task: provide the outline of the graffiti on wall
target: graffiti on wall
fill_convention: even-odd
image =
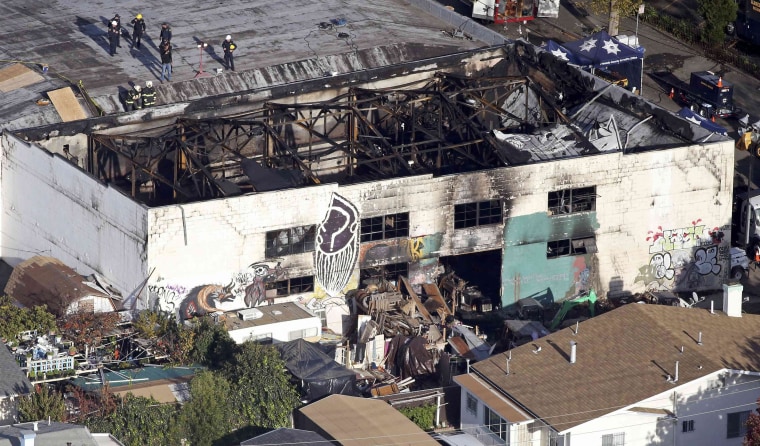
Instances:
[[[360,248],[359,261],[361,267],[367,267],[390,263],[417,262],[426,259],[435,258],[437,253],[440,249],[443,237],[443,233],[438,233],[429,235],[409,238],[401,238],[362,243]]]
[[[359,248],[359,212],[353,204],[338,194],[333,193],[326,215],[317,230],[314,262],[315,266],[315,278],[329,296],[335,297],[339,295],[349,282],[358,258]]]
[[[699,219],[691,222],[691,226],[674,229],[664,229],[660,226],[656,231],[649,231],[646,240],[650,242],[649,249],[651,256],[648,263],[640,268],[635,282],[644,283],[647,290],[692,290],[719,285],[725,272],[723,266],[729,259],[729,248],[722,245],[724,236],[722,229],[718,227],[710,228]]]
[[[173,314],[177,313],[181,319],[187,319],[195,316],[213,313],[219,311],[229,311],[256,306],[267,300],[267,284],[277,281],[285,280],[289,277],[287,269],[283,267],[280,262],[257,262],[248,266],[246,270],[235,273],[226,285],[218,284],[204,284],[189,289],[181,285],[165,284],[154,284],[147,286],[155,309]]]

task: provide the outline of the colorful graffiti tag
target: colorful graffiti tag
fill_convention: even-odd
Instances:
[[[314,262],[316,273],[315,277],[327,294],[333,297],[340,295],[344,287],[349,283],[358,258],[359,248],[359,214],[357,208],[346,199],[337,194],[333,193],[327,212],[317,231]]]
[[[227,311],[256,306],[267,300],[267,283],[284,280],[289,277],[287,269],[278,262],[272,266],[270,262],[258,262],[250,265],[246,270],[234,274],[227,285],[215,284],[204,284],[189,289],[183,286],[168,284],[154,284],[147,286],[152,301],[154,309],[171,313],[177,313],[182,320],[219,311]]]
[[[709,228],[707,225],[701,224],[702,220],[698,219],[690,226],[673,229],[664,229],[660,226],[654,231],[649,231],[646,240],[650,242],[649,249],[651,256],[648,264],[641,267],[634,282],[644,283],[647,290],[691,290],[719,286],[725,271],[724,265],[728,260],[728,247],[723,245],[723,231],[718,227]]]

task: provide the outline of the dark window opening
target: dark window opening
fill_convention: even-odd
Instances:
[[[313,291],[314,287],[314,280],[313,276],[306,276],[304,277],[299,277],[273,282],[268,285],[268,289],[272,289],[276,290],[276,296],[288,296],[288,295],[304,293]]]
[[[266,232],[266,245],[265,254],[267,258],[272,258],[289,255],[315,251],[315,237],[316,225],[309,225]]]
[[[400,274],[408,278],[408,263],[396,263],[394,264],[381,265],[375,267],[365,268],[360,270],[360,281],[364,286],[382,281],[397,281]]]
[[[365,242],[379,240],[402,237],[407,237],[409,234],[409,213],[404,213],[392,214],[361,219],[361,242]]]
[[[694,420],[686,420],[682,422],[682,432],[687,433],[685,432],[690,432],[694,431]]]
[[[595,210],[597,193],[596,195],[596,186],[582,188],[566,189],[557,191],[549,192],[548,197],[548,209],[552,215],[565,214],[593,211]]]
[[[481,202],[460,204],[455,206],[454,213],[454,228],[458,229],[488,225],[499,224],[503,222],[502,205],[501,200],[490,200]]]
[[[571,256],[595,253],[597,252],[595,237],[588,237],[572,239],[564,239],[547,242],[547,257],[548,259],[567,256]]]
[[[747,429],[746,423],[750,413],[750,411],[743,411],[741,412],[729,413],[727,417],[727,438],[734,438],[745,437]]]

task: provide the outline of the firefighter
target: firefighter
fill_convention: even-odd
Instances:
[[[141,39],[146,29],[146,25],[141,13],[138,13],[135,17],[131,22],[133,26],[132,42],[132,46],[140,50],[141,44]]]
[[[165,41],[170,42],[172,37],[172,31],[170,26],[168,23],[164,22],[161,26],[161,30],[159,36],[161,41]]]
[[[135,85],[128,93],[125,101],[127,110],[129,111],[138,110],[142,108],[142,103],[141,88],[139,85]]]
[[[156,92],[153,86],[152,81],[147,81],[145,87],[142,91],[141,95],[142,99],[142,105],[145,107],[150,107],[155,105],[156,101]]]
[[[120,15],[119,14],[115,14],[111,21],[110,20],[111,26],[114,26],[118,32],[117,37],[117,46],[121,48],[120,39],[122,31],[120,19]],[[113,22],[116,22],[116,25],[113,25]]]
[[[227,65],[227,69],[232,70],[230,71],[235,71],[234,64],[233,52],[237,47],[232,39],[231,35],[227,35],[222,45],[224,52],[224,60]]]
[[[120,34],[120,29],[119,25],[117,21],[112,21],[108,29],[108,35],[110,55],[113,56],[116,54],[116,49],[119,44]]]

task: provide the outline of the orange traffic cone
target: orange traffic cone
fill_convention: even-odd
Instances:
[[[723,77],[719,77],[718,81],[717,82],[717,86],[718,88],[722,88],[723,87],[722,78]]]
[[[711,118],[711,120],[713,123],[717,121],[716,120],[714,114]]]
[[[670,99],[673,99],[674,97],[675,91],[674,93],[674,88],[671,88],[669,95],[668,95]]]

